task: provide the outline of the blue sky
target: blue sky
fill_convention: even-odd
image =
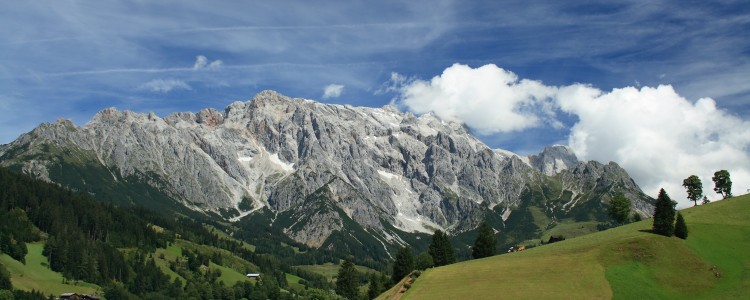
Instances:
[[[748,1],[609,1],[605,3],[576,1],[319,1],[310,6],[309,1],[5,1],[0,6],[0,113],[0,143],[7,143],[40,123],[68,117],[81,126],[99,110],[109,107],[165,115],[177,111],[195,111],[207,107],[223,108],[235,100],[248,100],[260,90],[273,89],[289,96],[309,98],[323,102],[377,107],[393,102],[405,110],[420,112],[444,109],[441,116],[478,125],[476,112],[460,112],[461,107],[445,107],[442,99],[455,83],[445,77],[478,74],[481,66],[493,65],[482,78],[508,78],[506,91],[522,91],[500,106],[520,113],[524,123],[511,129],[485,122],[477,131],[488,145],[525,154],[537,152],[550,143],[570,144],[582,158],[621,161],[637,159],[622,153],[629,143],[610,149],[585,139],[597,135],[591,128],[603,126],[585,111],[588,101],[621,101],[628,93],[611,93],[620,88],[635,87],[634,98],[647,99],[644,87],[656,89],[655,102],[665,94],[678,100],[662,109],[683,109],[699,116],[702,108],[730,119],[744,130],[750,108],[750,5]],[[696,146],[717,142],[716,148],[686,151],[686,160],[701,158],[707,169],[729,164],[742,166],[736,173],[749,173],[748,138],[722,135],[723,125],[708,124],[680,136],[695,136],[710,131]],[[563,99],[559,91],[582,85],[602,95],[586,100]],[[726,146],[742,157],[730,162],[709,158],[728,154],[718,150]],[[481,109],[495,104],[491,87],[487,101],[474,103]],[[711,98],[713,103],[698,107],[700,98]],[[523,81],[534,82],[539,87],[526,90]],[[653,179],[640,179],[642,185],[657,185]],[[594,149],[605,148],[614,153],[597,153]],[[630,173],[647,172],[630,166]],[[649,102],[635,102],[631,105],[649,106]],[[476,94],[470,85],[466,97]],[[667,85],[672,91],[656,88]],[[680,174],[661,176],[679,178]],[[611,107],[615,111],[628,109]]]

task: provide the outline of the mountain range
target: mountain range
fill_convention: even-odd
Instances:
[[[653,199],[643,193],[626,171],[613,162],[579,161],[569,147],[558,145],[547,147],[540,154],[524,156],[500,149],[491,149],[472,134],[466,125],[441,119],[431,114],[417,116],[390,106],[375,108],[328,104],[285,96],[273,91],[263,91],[249,101],[232,103],[222,111],[210,108],[195,113],[181,112],[162,117],[111,108],[100,111],[84,126],[77,126],[68,120],[42,124],[9,144],[0,146],[0,165],[74,190],[87,192],[101,200],[123,205],[138,205],[168,212],[207,214],[226,221],[266,222],[294,240],[314,248],[360,247],[384,257],[396,246],[418,243],[421,235],[440,229],[457,236],[471,232],[483,221],[491,223],[508,244],[541,237],[542,233],[566,222],[605,221],[608,202],[615,194],[624,194],[631,202],[636,213],[647,217],[651,214]]]

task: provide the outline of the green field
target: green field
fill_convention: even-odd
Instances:
[[[67,292],[74,292],[84,294],[101,294],[101,289],[96,285],[83,282],[63,284],[63,278],[61,274],[53,271],[48,268],[48,260],[42,253],[44,247],[44,243],[27,243],[28,252],[25,258],[26,262],[25,265],[13,259],[6,254],[0,255],[0,261],[8,270],[12,276],[11,280],[14,288],[28,291],[35,290],[40,291],[46,295],[58,295]]]
[[[222,256],[223,264],[221,265],[211,262],[210,268],[214,270],[221,270],[221,275],[219,278],[225,285],[230,286],[234,285],[237,281],[248,280],[244,273],[244,270],[258,270],[258,267],[235,256],[227,250],[217,248],[203,245],[199,245],[188,241],[178,239],[173,243],[169,245],[166,249],[159,248],[155,251],[153,256],[157,265],[162,271],[173,279],[178,278],[185,283],[185,279],[175,272],[169,269],[169,262],[182,258],[183,249],[189,249],[193,251],[197,251],[208,254],[215,252],[219,252]]]
[[[682,211],[690,231],[689,239],[669,238],[649,233],[652,221],[648,220],[531,249],[526,251],[469,261],[425,271],[404,295],[404,299],[491,299],[506,298],[539,299],[747,299],[750,288],[750,196],[746,195],[687,209]]]
[[[286,273],[286,279],[289,285],[289,288],[299,291],[304,290],[305,288],[306,287],[299,282],[303,279],[293,274]]]
[[[326,277],[329,281],[334,282],[335,278],[338,273],[340,266],[332,263],[327,263],[320,265],[303,265],[295,266],[301,269],[307,271],[317,273]],[[363,274],[380,273],[375,270],[362,266],[355,266],[358,272]]]

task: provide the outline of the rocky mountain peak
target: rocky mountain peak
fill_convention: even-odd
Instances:
[[[173,113],[162,119],[154,114],[143,114],[109,108],[97,113],[86,126],[44,124],[35,130],[44,134],[26,135],[11,144],[0,147],[4,166],[18,164],[20,170],[34,170],[35,174],[48,174],[51,181],[62,180],[78,189],[90,189],[90,182],[74,182],[75,174],[61,174],[67,170],[97,169],[98,174],[111,174],[113,179],[134,177],[191,209],[221,214],[235,221],[264,208],[288,219],[282,230],[300,242],[319,246],[338,230],[345,230],[344,223],[355,224],[375,233],[381,243],[400,242],[397,232],[431,232],[438,228],[456,234],[475,228],[488,215],[502,211],[503,219],[513,218],[511,211],[524,205],[525,198],[545,180],[563,180],[556,197],[633,189],[630,194],[643,195],[623,170],[613,166],[579,162],[571,150],[564,146],[547,147],[541,154],[525,157],[500,149],[492,150],[472,135],[465,125],[440,119],[432,114],[415,115],[398,111],[395,107],[373,108],[319,103],[311,100],[288,97],[273,91],[263,91],[247,102],[233,102],[221,112],[209,107],[198,112]],[[67,149],[58,153],[76,153],[75,161],[82,165],[70,169],[56,166],[62,160],[39,158],[45,147],[35,149],[34,161],[27,160],[31,140],[35,146],[46,144]],[[338,227],[308,224],[311,220],[337,220]],[[600,197],[577,196],[566,200],[574,204],[591,198],[608,199]],[[63,171],[45,173],[45,167]],[[315,193],[325,187],[330,193]]]
[[[561,145],[547,146],[540,154],[529,156],[529,163],[535,168],[546,175],[552,176],[564,170],[570,169],[574,167],[578,164],[578,160],[572,149],[567,146]]]

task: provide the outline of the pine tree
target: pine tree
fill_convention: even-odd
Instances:
[[[675,224],[674,235],[682,239],[686,239],[688,236],[688,229],[686,225],[685,221],[681,213],[677,213],[677,218]]]
[[[608,210],[608,213],[611,218],[614,219],[617,224],[622,224],[626,223],[629,219],[632,204],[624,195],[620,194],[613,197],[610,201],[610,206]]]
[[[397,254],[395,262],[393,266],[392,279],[393,283],[395,284],[402,280],[406,276],[414,269],[414,259],[412,255],[411,250],[407,247],[402,247]]]
[[[11,276],[9,272],[7,270],[4,265],[0,264],[0,290],[12,290]]]
[[[656,201],[652,228],[654,233],[660,234],[666,236],[671,236],[674,234],[675,204],[669,197],[665,191],[661,189]]]
[[[336,280],[336,293],[348,299],[358,299],[358,289],[359,289],[357,272],[354,264],[350,261],[346,260],[341,266],[338,272]]]
[[[369,281],[369,284],[367,293],[368,299],[374,299],[378,297],[383,289],[383,284],[379,278],[374,274],[376,273],[371,273]]]
[[[431,244],[429,245],[428,252],[432,258],[434,266],[441,266],[451,264],[455,262],[455,256],[451,242],[447,234],[437,229],[433,235]]]
[[[472,257],[476,259],[486,257],[492,256],[496,254],[496,245],[497,241],[494,232],[494,230],[488,223],[484,222],[479,226],[479,234],[475,241],[474,246],[472,249]]]

